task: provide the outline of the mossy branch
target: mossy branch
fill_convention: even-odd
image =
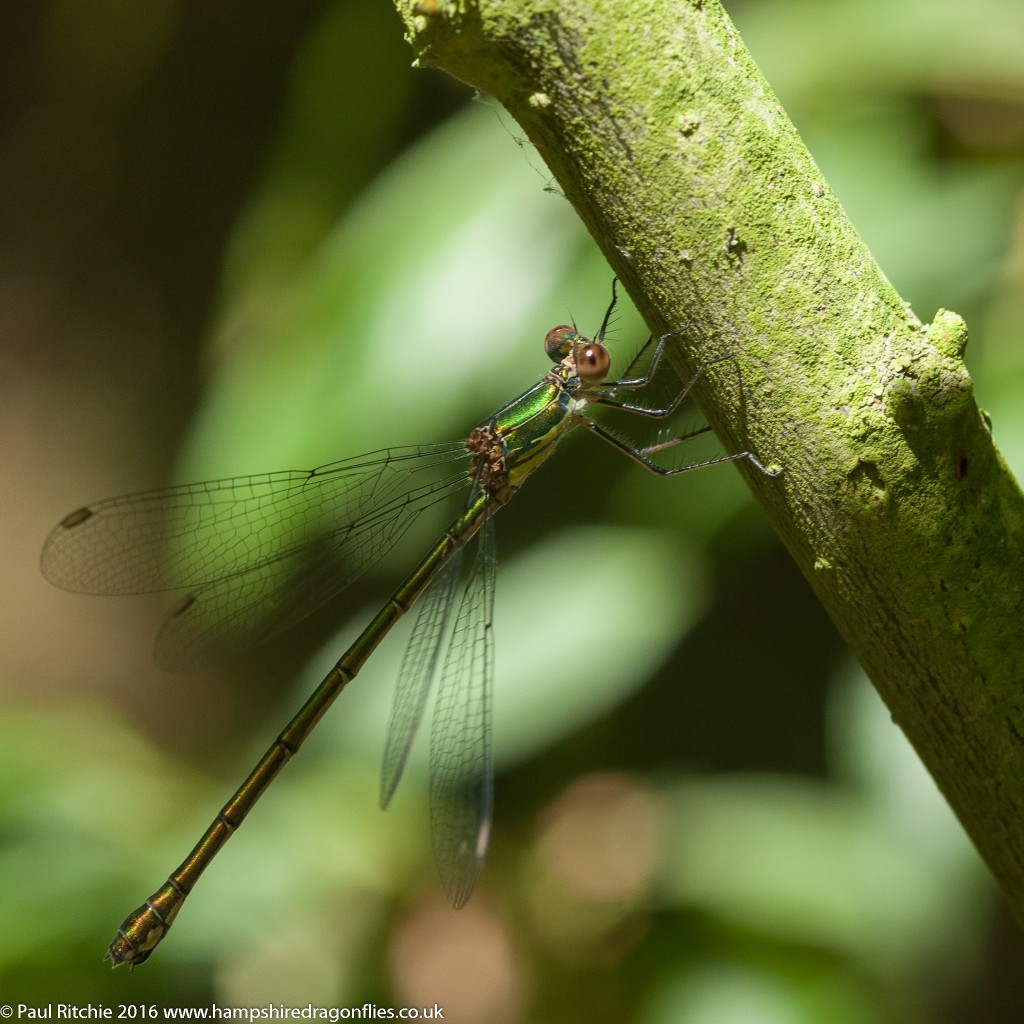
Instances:
[[[930,326],[922,326],[876,265],[716,0],[397,0],[419,63],[443,69],[502,101],[537,148],[656,334],[688,324],[673,355],[681,372],[725,351],[737,356],[710,371],[700,394],[702,409],[729,450],[750,450],[784,470],[775,479],[739,464],[770,519],[991,868],[1020,919],[1024,920],[1024,574],[1022,495],[996,449],[963,360],[968,331],[957,314],[939,310]],[[778,637],[778,644],[799,645],[801,637]]]

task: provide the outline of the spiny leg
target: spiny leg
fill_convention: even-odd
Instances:
[[[607,389],[608,394],[594,393],[589,399],[592,403],[619,409],[652,418],[666,418],[672,415],[686,399],[708,367],[734,357],[732,352],[704,360],[697,368],[689,380],[666,408],[654,409],[619,400],[614,392],[622,388],[639,390],[651,382],[664,351],[666,342],[674,334],[666,334],[659,340],[646,374],[642,377],[631,380],[618,381],[607,385],[601,385],[602,389]]]
[[[746,459],[767,476],[773,477],[779,475],[780,469],[769,469],[750,451],[729,454],[679,467],[667,467],[659,464],[648,456],[653,453],[664,449],[708,431],[710,427],[706,426],[661,443],[643,448],[636,448],[591,420],[586,420],[582,423],[593,433],[650,471],[663,476],[671,476],[722,463]]]
[[[634,446],[594,421],[587,419],[584,424],[589,430],[649,470],[666,477],[717,464],[746,458],[762,472],[769,476],[775,476],[780,471],[767,469],[752,452],[746,451],[726,455],[678,467],[666,467],[655,461],[650,456],[712,430],[707,424],[661,442],[641,447]],[[660,337],[645,376],[609,385],[610,394],[590,397],[593,403],[653,418],[666,418],[672,415],[685,400],[708,367],[733,357],[730,353],[704,360],[668,407],[661,409],[652,409],[632,403],[620,401],[614,396],[614,390],[621,387],[641,388],[652,380],[671,333]]]

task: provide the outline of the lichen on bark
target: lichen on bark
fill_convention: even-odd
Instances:
[[[877,266],[716,0],[398,0],[418,62],[442,68],[503,102],[535,145],[656,335],[686,322],[688,329],[674,340],[672,358],[682,374],[707,358],[731,351],[737,358],[715,368],[700,388],[701,407],[728,450],[749,450],[784,469],[775,479],[740,466],[771,521],[990,866],[1019,917],[1024,920],[1024,653],[1020,625],[1024,604],[1024,501],[977,406],[964,357],[967,327],[956,314],[942,310],[924,327]]]

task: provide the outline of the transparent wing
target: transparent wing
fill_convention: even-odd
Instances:
[[[436,672],[445,633],[452,609],[464,551],[464,546],[454,554],[423,596],[413,632],[404,656],[395,689],[382,765],[380,797],[381,808],[386,808],[399,783],[421,720],[431,685]]]
[[[172,487],[104,501],[69,514],[52,532],[43,547],[42,572],[52,582],[68,590],[102,594],[127,594],[179,588],[192,588],[163,627],[157,641],[156,660],[169,667],[179,667],[213,650],[241,648],[295,623],[357,578],[399,539],[423,510],[466,486],[464,444],[452,444],[387,449],[306,471],[290,471]]]
[[[436,861],[444,890],[453,907],[461,907],[471,895],[485,858],[491,826],[493,806],[493,758],[491,746],[491,692],[493,672],[493,644],[492,627],[496,558],[494,524],[490,518],[480,530],[478,553],[458,611],[438,691],[431,736],[430,781],[431,827]]]

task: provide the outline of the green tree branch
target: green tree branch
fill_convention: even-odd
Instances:
[[[656,334],[688,325],[672,355],[682,374],[706,358],[728,352],[738,357],[712,369],[701,388],[701,408],[729,450],[749,449],[784,471],[774,479],[738,464],[780,535],[985,858],[1020,919],[1024,920],[1024,716],[1021,624],[1024,605],[1023,500],[978,409],[963,359],[967,328],[956,314],[939,310],[930,326],[922,326],[876,265],[716,0],[397,0],[419,63],[443,69],[503,102],[538,149]]]

